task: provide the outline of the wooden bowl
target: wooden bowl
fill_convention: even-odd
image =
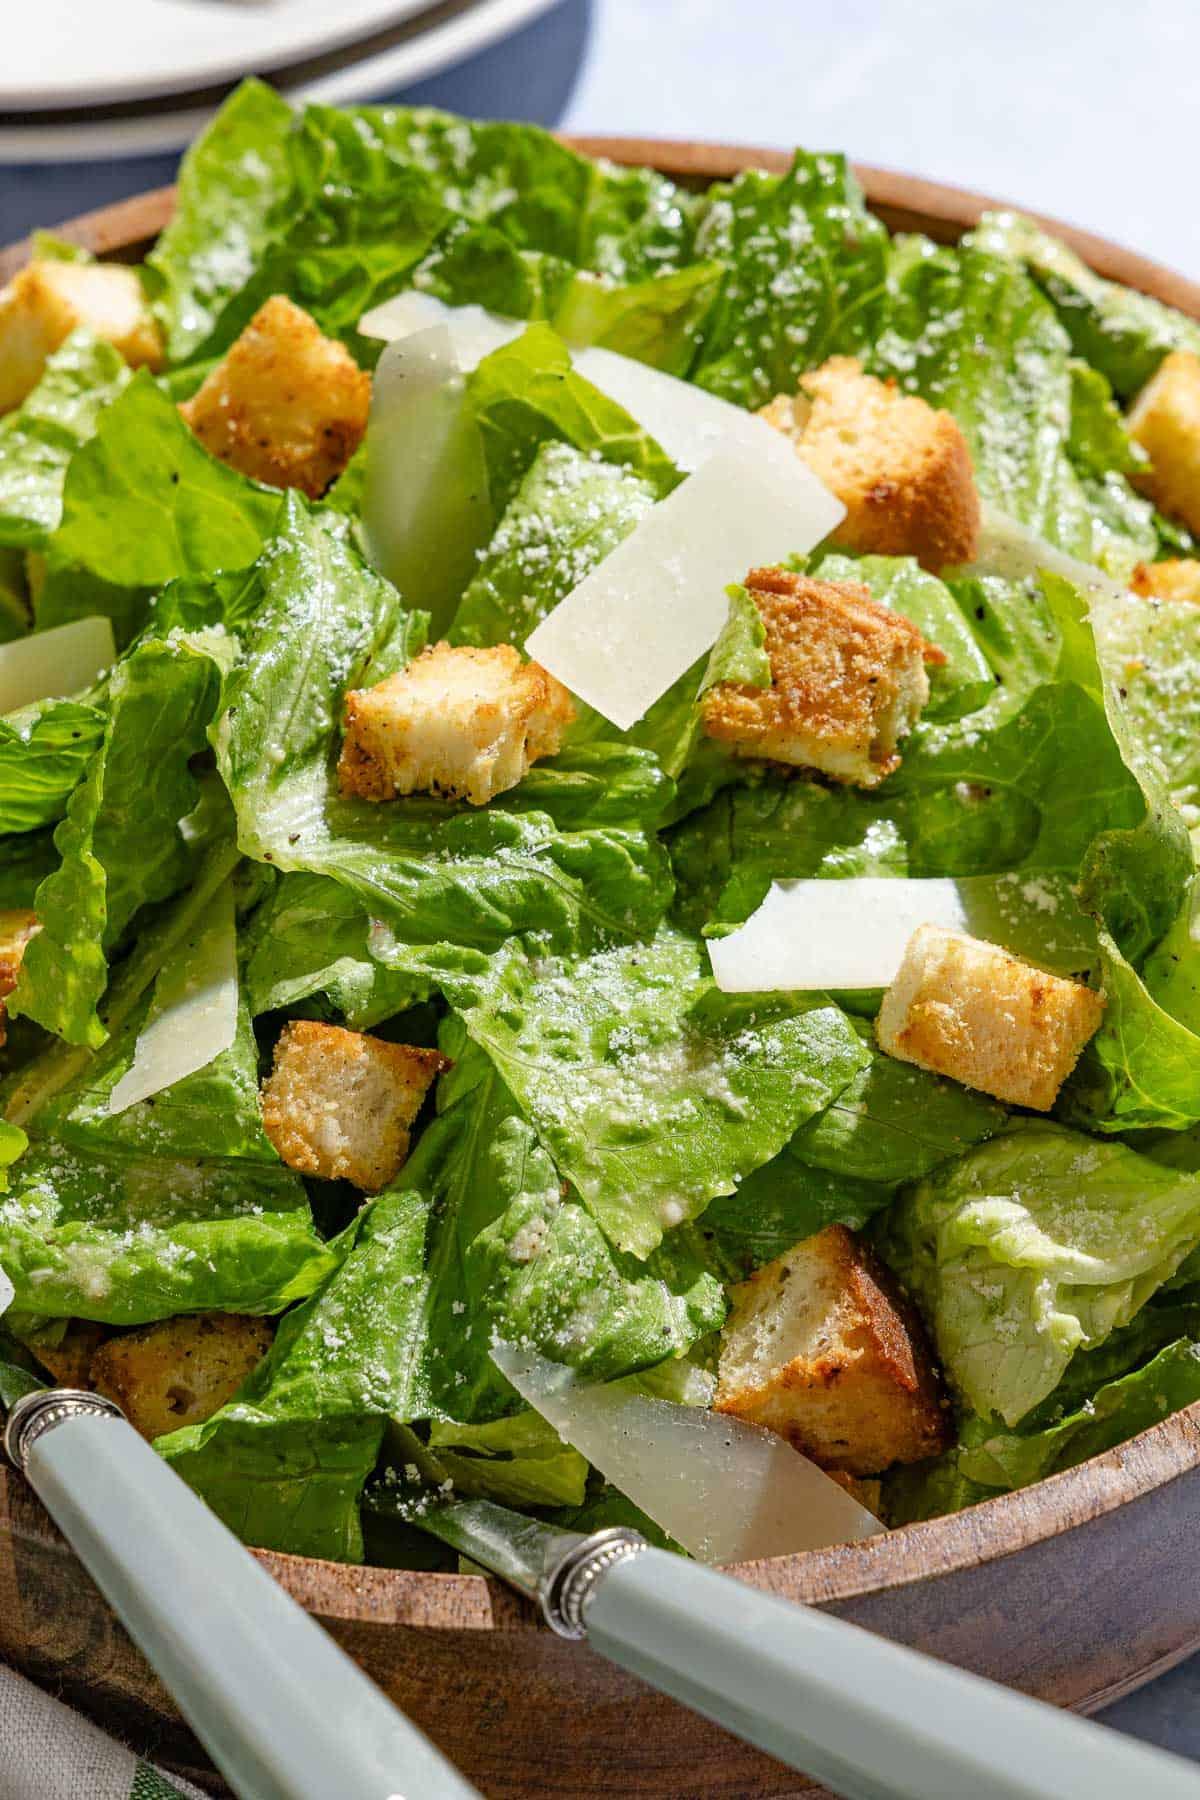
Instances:
[[[905,1528],[874,1542],[740,1566],[738,1577],[1060,1704],[1091,1711],[1129,1691],[1200,1647],[1200,1592],[1194,1579],[1195,1528],[1200,1501],[1200,1405],[1073,1470],[942,1520]],[[680,1800],[748,1800],[817,1794],[805,1781],[540,1625],[532,1609],[483,1577],[362,1568],[256,1551],[279,1580],[493,1800],[597,1800],[617,1793]],[[18,1476],[0,1471],[0,1655],[215,1793],[224,1791],[167,1695]],[[870,168],[859,168],[870,206],[888,225],[954,242],[991,203],[968,192]],[[753,166],[782,170],[789,160],[778,151],[654,140],[568,139],[584,152],[654,166],[685,181],[705,181]],[[62,233],[102,255],[141,256],[172,213],[173,189],[161,189],[75,220]],[[1152,262],[1054,221],[1044,221],[1099,271],[1200,317],[1200,288]],[[26,245],[0,252],[0,281],[25,260]]]

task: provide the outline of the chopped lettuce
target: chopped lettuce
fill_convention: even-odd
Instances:
[[[752,169],[711,191],[697,242],[698,254],[726,264],[727,275],[712,317],[706,322],[703,345],[691,377],[702,386],[737,405],[759,406],[777,393],[795,393],[800,375],[833,353],[858,351],[876,338],[884,316],[887,232],[865,207],[860,190],[843,156],[797,152],[790,172],[778,178]]]
[[[244,982],[252,1014],[284,1009],[295,1015],[335,1019],[357,1030],[366,1030],[425,998],[434,990],[431,977],[386,967],[370,950],[371,921],[359,897],[327,876],[293,872],[279,878],[248,930],[249,951]]]
[[[247,1542],[352,1561],[363,1556],[362,1508],[391,1533],[426,1483],[588,1524],[637,1516],[516,1397],[487,1354],[497,1333],[602,1380],[642,1379],[700,1403],[728,1285],[832,1221],[872,1233],[924,1309],[965,1413],[953,1452],[890,1480],[893,1517],[929,1516],[1065,1468],[1200,1396],[1200,948],[1193,847],[1200,840],[1195,607],[1118,597],[1135,561],[1195,549],[1134,487],[1145,462],[1120,413],[1171,348],[1200,349],[1200,326],[1096,276],[1027,220],[993,215],[957,250],[886,235],[840,157],[800,153],[782,177],[752,171],[697,195],[652,172],[589,161],[536,127],[464,121],[423,107],[291,108],[256,81],[240,88],[184,161],[176,212],[143,273],[169,352],[158,378],[81,332],[66,341],[25,405],[0,422],[0,642],[93,613],[110,617],[122,656],[96,689],[0,717],[0,907],[38,907],[15,993],[0,1087],[0,1255],[26,1332],[89,1317],[118,1328],[194,1310],[284,1313],[273,1347],[232,1402],[160,1447]],[[955,414],[987,505],[1011,515],[1034,569],[1042,539],[1079,581],[920,570],[911,559],[813,553],[818,575],[862,582],[946,652],[897,772],[868,792],[741,760],[702,733],[700,699],[715,681],[770,685],[761,619],[735,586],[722,636],[629,733],[581,708],[562,751],[478,809],[420,794],[374,806],[339,791],[345,694],[403,669],[430,636],[522,649],[530,631],[676,486],[682,473],[641,422],[576,372],[567,349],[595,343],[754,408],[839,352]],[[776,878],[954,877],[973,929],[1044,966],[1104,984],[1107,1011],[1049,1121],[1016,1118],[990,1099],[880,1054],[867,1020],[875,995],[723,995],[711,980],[704,940],[747,919]],[[471,457],[451,431],[428,488],[374,430],[322,506],[258,485],[206,454],[176,411],[270,293],[287,293],[369,368],[379,345],[358,332],[362,313],[407,288],[532,323],[458,382]],[[263,1129],[257,1084],[285,1017],[307,1017],[441,1048],[450,1060],[395,1184],[366,1203],[284,1168]],[[178,981],[216,897],[236,919],[239,1001],[233,1042],[205,1066],[113,1114],[142,1032]],[[401,573],[376,530],[381,505],[413,552]],[[5,1341],[0,1389],[31,1379]]]
[[[108,956],[142,906],[166,899],[186,883],[191,863],[178,825],[195,805],[200,790],[188,762],[203,747],[232,647],[228,640],[211,635],[147,641],[116,667],[110,679],[104,735],[55,835],[62,863],[39,890],[36,904],[43,928],[28,946],[10,1008],[74,1043],[97,1047],[106,1035],[96,1009],[108,981]]]
[[[662,497],[682,479],[677,469],[649,434],[620,406],[574,370],[566,344],[544,325],[531,325],[519,339],[489,354],[468,379],[468,393],[483,436],[490,494],[498,515],[503,513],[542,446],[557,440],[571,445],[584,454],[631,471]]]
[[[484,645],[507,642],[522,650],[529,634],[606,555],[634,529],[656,500],[655,489],[620,464],[594,460],[585,450],[554,439],[537,451],[464,593],[447,635],[450,643]]]
[[[989,252],[1020,262],[1050,299],[1077,352],[1127,400],[1149,380],[1165,356],[1178,348],[1200,354],[1200,324],[1160,301],[1095,274],[1073,250],[1018,213],[985,213],[974,239]]]
[[[508,1506],[579,1506],[584,1500],[589,1466],[584,1456],[560,1440],[557,1434],[538,1413],[528,1410],[509,1417],[472,1426],[435,1421],[430,1428],[429,1449],[459,1497],[487,1497]]]
[[[846,1017],[819,996],[733,996],[717,992],[697,941],[665,928],[651,943],[600,951],[582,959],[529,955],[513,943],[486,963],[444,978],[444,991],[475,1042],[483,1048],[608,1236],[623,1250],[647,1255],[671,1228],[694,1217],[777,1153],[800,1125],[829,1102],[868,1058]]]
[[[105,734],[105,712],[89,702],[69,700],[39,701],[0,718],[0,833],[28,832],[58,821]]]
[[[160,288],[157,309],[165,328],[169,354],[175,361],[187,357],[204,341],[226,300],[252,276],[270,235],[268,216],[272,203],[287,194],[289,171],[286,148],[293,125],[292,109],[269,86],[250,80],[237,89],[185,156],[180,170],[174,214],[147,260]]]
[[[63,521],[52,542],[57,556],[120,588],[155,587],[179,577],[242,567],[256,559],[280,509],[279,494],[252,482],[205,452],[151,376],[143,369],[101,413],[95,433],[70,459],[63,494]]]
[[[1193,832],[1200,824],[1200,608],[1190,601],[1151,600],[1127,593],[1120,602],[1092,608],[1098,646],[1111,682],[1115,685],[1129,731],[1142,749],[1157,758],[1166,772],[1171,798]]]
[[[130,381],[130,372],[116,349],[79,329],[49,358],[42,379],[18,411],[0,421],[0,544],[30,549],[43,546],[60,521],[65,474],[72,456],[94,433],[100,415]]]
[[[301,1181],[276,1163],[150,1156],[92,1145],[82,1152],[49,1138],[35,1142],[10,1168],[8,1190],[0,1201],[0,1258],[23,1310],[46,1317],[79,1316],[122,1326],[194,1311],[277,1312],[312,1289],[323,1278],[332,1258],[316,1233]]]
[[[1113,494],[1101,499],[1081,477],[1071,457],[1073,407],[1078,397],[1070,341],[1049,302],[1020,265],[969,242],[958,249],[939,248],[915,239],[894,251],[886,325],[874,343],[869,360],[877,373],[893,376],[907,389],[952,412],[967,439],[981,497],[1060,548],[1090,561],[1111,548],[1125,562],[1152,551],[1154,536],[1144,511],[1133,506],[1125,532],[1115,518]],[[1105,478],[1119,495],[1124,477],[1117,468]]]
[[[1086,1049],[1063,1099],[1070,1117],[1090,1130],[1108,1133],[1151,1128],[1182,1130],[1200,1122],[1200,1039],[1195,998],[1200,969],[1200,948],[1191,936],[1191,904],[1189,899],[1172,931],[1162,940],[1140,976],[1106,932],[1100,934],[1105,1011],[1101,1027]]]
[[[947,1374],[967,1404],[979,1415],[995,1414],[1013,1427],[1056,1388],[1076,1352],[1103,1344],[1115,1329],[1127,1325],[1200,1240],[1200,1181],[1140,1156],[1122,1144],[1098,1141],[1047,1122],[1024,1122],[936,1170],[905,1192],[880,1224],[883,1252],[923,1306]]]
[[[822,1111],[797,1131],[788,1149],[803,1162],[831,1173],[893,1187],[929,1173],[932,1169],[997,1133],[1005,1123],[1005,1110],[990,1098],[879,1052],[869,1040],[873,1034],[864,1024],[859,1030],[868,1040],[869,1060]]]
[[[1159,1302],[1145,1306],[1129,1326],[1117,1330],[1099,1349],[1078,1351],[1059,1387],[1014,1430],[1007,1430],[1000,1420],[969,1416],[960,1423],[957,1445],[934,1462],[892,1471],[885,1482],[886,1513],[893,1525],[953,1512],[999,1493],[1021,1488],[1121,1444],[1181,1408],[1200,1400],[1200,1316],[1194,1304]]]

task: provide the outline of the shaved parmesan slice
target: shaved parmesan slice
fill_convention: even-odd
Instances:
[[[205,1067],[233,1045],[237,1027],[238,990],[233,890],[228,881],[215,897],[190,938],[160,972],[150,1008],[136,1043],[132,1064],[109,1095],[109,1115],[119,1113]]]
[[[1125,599],[1127,587],[1097,567],[1077,559],[1058,549],[997,508],[985,504],[977,554],[967,573],[992,575],[1015,581],[1023,580],[1047,571],[1067,579],[1089,597]]]
[[[694,472],[717,451],[738,445],[752,457],[777,455],[782,450],[803,471],[804,466],[782,436],[764,420],[685,381],[622,354],[596,346],[573,348],[572,361],[577,371],[635,418],[684,473]],[[441,323],[450,331],[461,370],[472,371],[487,354],[520,336],[528,322],[504,318],[477,305],[452,307],[428,294],[409,290],[373,309],[360,320],[358,328],[364,335],[394,340]]]
[[[955,882],[948,879],[909,880],[865,877],[846,879],[816,879],[775,882],[763,903],[744,925],[729,935],[708,941],[710,960],[718,987],[727,992],[765,992],[777,990],[872,989],[889,985],[899,968],[910,936],[924,922],[957,931],[968,931],[966,914]]]
[[[599,347],[591,347],[574,352],[572,360],[577,371],[633,416],[682,470],[694,473],[719,450],[738,448],[746,459],[773,458],[783,467],[794,465],[792,473],[821,486],[784,436],[761,418],[694,385],[618,353]],[[830,502],[837,510],[828,529],[844,518],[844,508],[830,495]]]
[[[752,917],[730,935],[707,942],[716,986],[727,992],[870,990],[888,987],[897,974],[911,934],[926,922],[994,944],[1053,972],[1082,977],[1094,967],[1098,954],[1094,923],[1082,912],[1067,880],[1055,875],[1008,874],[960,879],[894,879],[874,877],[777,881]]]
[[[698,1406],[680,1405],[633,1391],[623,1383],[595,1384],[580,1382],[571,1369],[503,1343],[492,1346],[492,1359],[524,1399],[607,1478],[700,1561],[720,1565],[864,1539],[884,1530],[879,1520],[808,1459],[775,1434]]]
[[[450,330],[442,323],[406,336],[385,350],[375,373],[368,431],[363,520],[371,561],[398,588],[408,604],[430,611],[434,637],[442,630],[476,567],[476,552],[487,542],[493,527],[484,454],[478,426],[467,402],[465,381]]]
[[[811,475],[779,435],[772,433],[777,448],[767,455],[748,459],[739,447],[722,451],[647,514],[632,533],[571,591],[528,638],[525,651],[613,724],[627,730],[712,646],[728,618],[728,584],[743,579],[751,566],[777,563],[792,553],[805,553],[823,539],[844,514],[840,503]]]
[[[502,317],[476,304],[454,307],[429,294],[410,289],[375,307],[360,319],[357,330],[365,336],[392,341],[441,325],[450,330],[459,367],[464,373],[474,369],[485,356],[521,335],[529,321]]]
[[[0,715],[39,701],[66,698],[85,690],[112,666],[116,653],[111,621],[107,617],[89,616],[0,646]]]

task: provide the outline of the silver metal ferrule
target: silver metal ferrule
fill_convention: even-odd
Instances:
[[[586,1612],[597,1586],[610,1569],[648,1549],[648,1541],[639,1533],[630,1529],[614,1527],[591,1534],[569,1548],[547,1572],[540,1586],[539,1599],[544,1619],[559,1636],[577,1641],[587,1636]]]
[[[24,1472],[32,1446],[43,1434],[72,1419],[84,1416],[100,1416],[123,1419],[125,1415],[115,1402],[99,1394],[81,1390],[61,1388],[35,1391],[20,1398],[10,1410],[3,1438],[3,1448],[10,1462],[20,1471]]]

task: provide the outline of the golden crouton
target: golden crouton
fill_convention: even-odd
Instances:
[[[0,1047],[6,1041],[6,1013],[4,999],[16,986],[25,949],[29,941],[41,928],[35,912],[25,909],[0,910]]]
[[[75,328],[84,327],[113,345],[131,366],[160,367],[163,347],[135,271],[121,266],[47,259],[29,262],[0,293],[0,414],[20,404],[39,382],[47,361]]]
[[[91,1365],[93,1357],[111,1331],[110,1327],[87,1320],[71,1320],[57,1343],[43,1343],[33,1339],[27,1340],[27,1347],[59,1386],[81,1389],[92,1388]]]
[[[765,626],[765,648],[771,665],[772,687],[763,689],[736,682],[717,683],[703,698],[702,711],[706,734],[727,743],[736,755],[766,759],[819,770],[842,783],[873,788],[900,764],[896,743],[913,729],[930,694],[925,665],[946,660],[909,620],[874,602],[865,586],[850,582],[825,582],[778,569],[755,569],[747,576],[747,586]]]
[[[1180,559],[1137,564],[1130,582],[1131,591],[1139,596],[1169,601],[1200,603],[1200,560]]]
[[[511,644],[489,648],[451,647],[443,642],[426,649],[405,670],[369,689],[350,692],[345,703],[346,735],[338,772],[343,792],[378,802],[421,790],[480,805],[519,783],[535,760],[555,753],[576,712],[567,690],[536,661],[525,664]]]
[[[1200,532],[1200,357],[1189,351],[1176,351],[1167,356],[1150,382],[1143,388],[1126,421],[1129,434],[1148,453],[1152,467],[1133,479],[1164,513],[1177,515],[1191,531]]]
[[[193,397],[179,407],[182,416],[208,451],[248,476],[279,488],[299,488],[311,498],[319,498],[344,468],[365,434],[372,383],[341,344],[324,336],[311,316],[278,294],[266,301]]]
[[[393,1180],[408,1156],[410,1127],[435,1076],[450,1064],[438,1051],[389,1042],[373,1036],[310,1021],[288,1023],[276,1045],[273,1069],[261,1090],[263,1125],[283,1161],[301,1172],[329,1179],[346,1179],[365,1191],[376,1192]]]
[[[134,1428],[151,1441],[173,1430],[205,1421],[236,1392],[271,1345],[275,1324],[269,1319],[219,1313],[177,1317],[108,1338],[91,1359],[91,1387],[117,1402]]]
[[[898,973],[885,994],[876,1027],[878,1042],[886,1053],[1012,1104],[1048,1112],[1083,1048],[1101,1024],[1104,997],[1077,982],[1043,972],[991,944],[926,923],[913,933]]]
[[[832,535],[834,541],[860,553],[912,555],[931,571],[973,560],[979,543],[980,509],[969,450],[954,417],[863,372],[856,358],[837,356],[802,378],[801,391],[794,397],[779,395],[761,409],[761,416],[791,439],[799,455],[844,504],[848,514]]]
[[[730,1314],[722,1331],[715,1409],[776,1431],[824,1468],[854,1476],[871,1476],[898,1462],[914,1462],[935,1454],[948,1443],[950,1423],[935,1365],[918,1318],[865,1247],[844,1226],[831,1226],[797,1245],[733,1289]]]

